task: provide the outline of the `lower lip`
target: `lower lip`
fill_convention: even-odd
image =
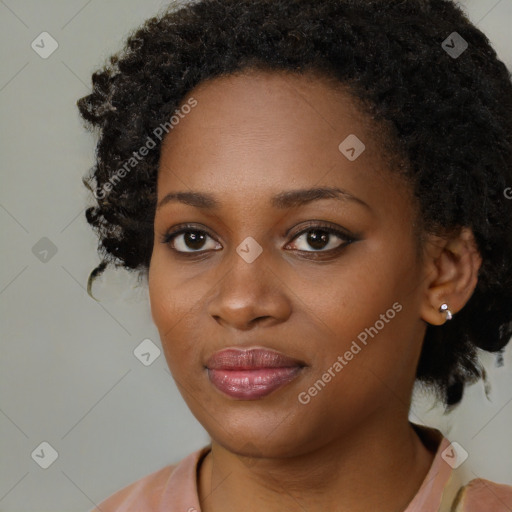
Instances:
[[[301,367],[288,367],[284,368],[266,368],[251,370],[232,370],[208,369],[208,376],[213,385],[222,392],[231,397],[236,399],[251,400],[259,399],[284,386],[294,379],[300,371]]]

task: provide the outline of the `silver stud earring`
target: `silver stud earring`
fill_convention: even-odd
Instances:
[[[444,303],[440,306],[439,311],[439,312],[444,313],[442,312],[446,313],[446,320],[451,320],[453,316],[447,304],[445,303]]]

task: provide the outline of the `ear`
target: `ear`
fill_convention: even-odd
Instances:
[[[424,297],[421,304],[421,316],[423,320],[432,325],[442,325],[446,320],[446,313],[439,310],[440,306],[445,303],[453,315],[461,310],[470,298],[476,286],[478,279],[478,272],[482,262],[472,230],[464,227],[457,236],[448,239],[432,235],[427,236],[424,258],[426,276]]]

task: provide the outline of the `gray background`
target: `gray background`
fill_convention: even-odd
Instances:
[[[97,263],[96,238],[85,222],[84,209],[91,201],[80,180],[93,162],[94,139],[83,129],[74,102],[89,91],[90,75],[108,55],[119,49],[129,31],[168,4],[157,0],[6,0],[0,2],[0,22],[3,57],[0,78],[2,188],[0,198],[0,218],[3,239],[0,275],[1,341],[0,382],[0,510],[5,512],[34,511],[85,511],[128,483],[179,459],[208,442],[207,435],[185,406],[169,373],[162,353],[150,366],[144,366],[132,352],[147,337],[160,347],[157,329],[152,323],[146,287],[137,285],[136,275],[110,269],[93,289],[100,302],[93,301],[84,290],[88,274]],[[495,368],[495,356],[483,355],[492,383],[491,401],[485,400],[482,384],[471,386],[461,406],[451,415],[445,417],[428,396],[418,392],[411,419],[440,428],[452,440],[459,442],[469,454],[467,463],[474,475],[512,484],[512,447],[510,429],[512,422],[512,355],[510,347],[505,354],[505,367]],[[487,34],[502,59],[512,70],[512,0],[481,0],[462,3],[472,20]],[[30,45],[45,30],[58,42],[58,49],[46,59],[41,58]],[[50,450],[38,448],[45,441],[59,453],[56,461],[45,470],[35,462],[48,460]],[[55,246],[56,254],[39,251]]]

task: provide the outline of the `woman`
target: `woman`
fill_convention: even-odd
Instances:
[[[173,466],[166,467],[134,483],[98,505],[99,511],[275,511],[279,510],[400,511],[511,511],[512,487],[478,478],[467,469],[465,448],[448,441],[439,431],[409,423],[408,414],[415,379],[431,386],[448,409],[460,402],[465,385],[483,377],[476,350],[501,351],[512,335],[512,203],[506,195],[512,184],[512,82],[486,38],[451,1],[263,0],[200,0],[176,8],[148,21],[128,39],[126,48],[93,76],[93,92],[77,102],[82,115],[99,133],[96,164],[86,182],[98,203],[87,210],[87,220],[98,233],[103,261],[91,274],[89,283],[111,263],[139,272],[148,279],[152,315],[172,374],[189,408],[210,435],[211,443]]]

